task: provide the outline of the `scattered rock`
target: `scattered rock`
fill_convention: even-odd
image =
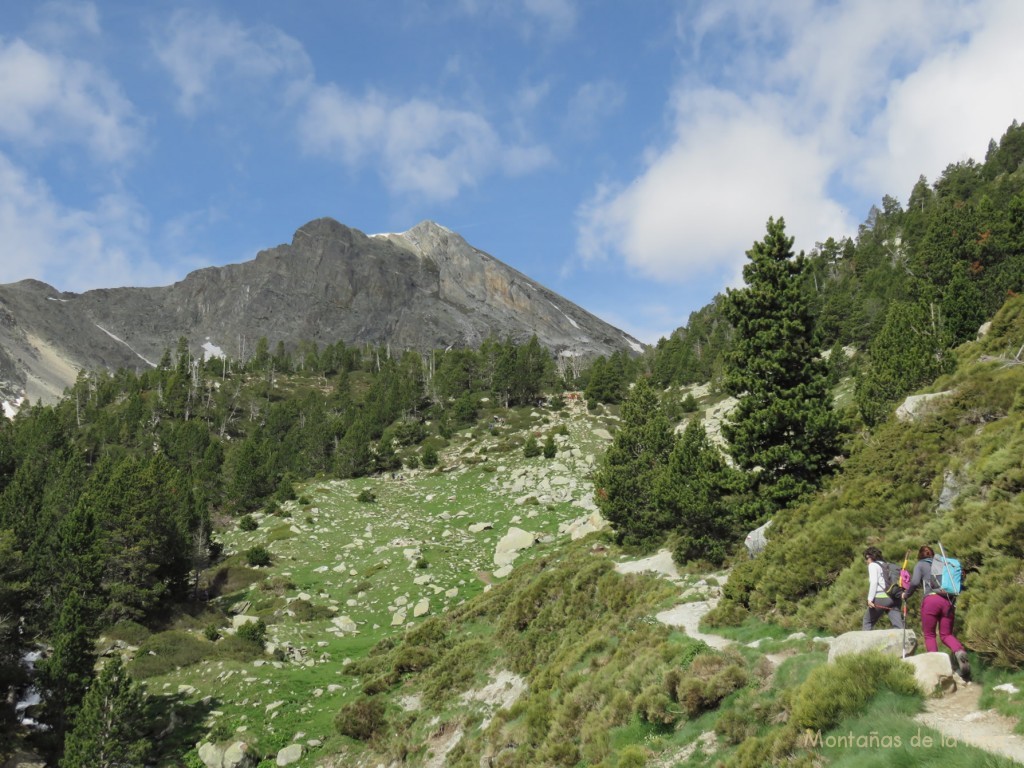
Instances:
[[[493,528],[493,523],[487,522],[481,522],[472,524],[468,527],[469,533],[477,533],[481,532],[485,530],[489,530]]]
[[[276,758],[276,766],[286,766],[297,762],[303,757],[303,746],[300,744],[291,744],[279,751]]]
[[[430,608],[430,602],[428,598],[424,598],[418,601],[413,610],[414,619],[422,616],[429,612]]]

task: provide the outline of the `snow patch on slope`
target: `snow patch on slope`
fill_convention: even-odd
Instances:
[[[580,327],[577,322],[570,317],[555,304],[549,301],[548,303],[553,307],[561,314],[565,317],[574,328],[579,329]]]
[[[13,419],[17,413],[25,399],[24,397],[20,397],[14,400],[2,402],[2,408],[4,416],[9,419]]]
[[[223,350],[218,346],[212,343],[208,336],[207,338],[202,347],[202,348],[207,359],[211,359],[215,358],[226,359],[226,356]]]

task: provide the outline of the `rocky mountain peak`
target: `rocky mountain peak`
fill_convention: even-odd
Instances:
[[[293,348],[301,341],[379,345],[424,351],[452,347],[474,347],[490,336],[524,342],[533,334],[554,354],[592,356],[643,349],[636,340],[465,241],[460,235],[433,221],[423,221],[405,232],[368,236],[333,219],[319,218],[298,227],[291,242],[261,251],[251,262],[199,269],[173,285],[159,288],[113,288],[68,295],[35,280],[0,286],[0,400],[26,393],[31,400],[53,401],[82,369],[149,366],[184,335],[195,351],[217,349],[234,359],[248,359],[261,336]]]

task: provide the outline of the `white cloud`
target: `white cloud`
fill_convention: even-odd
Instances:
[[[644,167],[628,185],[602,184],[578,211],[577,252],[584,260],[613,255],[643,274],[683,282],[703,273],[736,284],[746,249],[763,236],[767,216],[783,216],[797,249],[807,249],[827,236],[849,234],[868,210],[849,210],[849,200],[880,200],[885,193],[904,198],[922,172],[933,179],[947,164],[971,156],[981,159],[989,138],[998,138],[1024,105],[1024,49],[1016,38],[1024,23],[1024,5],[1014,0],[871,2],[852,0],[765,5],[753,0],[736,0],[705,7],[690,17],[680,16],[681,53],[688,59],[671,102],[672,135],[663,145],[644,148]]]
[[[581,209],[581,256],[590,260],[610,251],[621,255],[629,265],[647,276],[682,282],[700,275],[713,275],[733,282],[753,242],[763,237],[768,216],[786,218],[788,234],[797,238],[796,248],[811,248],[814,235],[822,231],[842,231],[846,225],[841,209],[823,194],[829,175],[829,163],[814,146],[813,137],[792,136],[785,124],[782,105],[776,102],[749,104],[731,94],[710,90],[683,95],[677,105],[677,137],[667,149],[654,155],[645,171],[627,188],[614,192],[606,187]]]
[[[286,90],[309,79],[312,69],[309,59],[301,43],[274,27],[245,27],[236,21],[225,21],[213,13],[179,10],[171,17],[167,30],[152,41],[156,57],[169,72],[178,90],[178,108],[184,115],[193,116],[203,107],[208,107],[227,92],[244,84],[265,85],[266,80],[282,77]]]
[[[5,258],[0,261],[0,283],[12,282],[31,276],[45,281],[62,290],[80,291],[92,288],[128,285],[153,285],[169,283],[174,277],[149,259],[146,243],[148,236],[148,217],[134,200],[122,194],[109,194],[99,199],[93,210],[70,208],[59,203],[44,182],[31,176],[0,152],[0,242],[4,243]]]
[[[514,175],[528,173],[550,162],[550,153],[544,147],[506,145],[486,119],[474,112],[444,108],[419,98],[398,102],[373,92],[361,99],[351,97],[334,84],[313,89],[299,124],[300,142],[307,153],[334,158],[354,169],[366,163],[376,164],[382,181],[392,192],[417,194],[433,200],[450,200],[491,172],[502,171]]]
[[[892,84],[887,93],[887,108],[878,114],[871,127],[870,146],[857,177],[863,186],[890,192],[905,201],[918,176],[924,174],[933,182],[948,164],[972,157],[982,161],[989,139],[998,139],[1012,121],[1024,117],[1024,52],[1019,33],[1024,27],[1024,4],[1012,1],[980,4],[978,17],[968,20],[970,36],[966,41],[952,40],[907,77]]]
[[[18,38],[8,42],[0,41],[0,136],[27,146],[46,147],[54,143],[82,144],[103,161],[121,161],[136,150],[141,141],[140,122],[131,104],[114,81],[88,63],[45,52]]]

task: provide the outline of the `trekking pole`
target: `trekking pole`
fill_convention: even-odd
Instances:
[[[906,646],[906,631],[908,611],[906,597],[901,594],[902,602],[902,608],[903,628],[901,648],[902,659],[905,659],[907,655]],[[902,582],[903,578],[902,574],[906,572],[907,565],[909,561],[910,549],[906,553],[901,572],[901,587],[903,587]]]

